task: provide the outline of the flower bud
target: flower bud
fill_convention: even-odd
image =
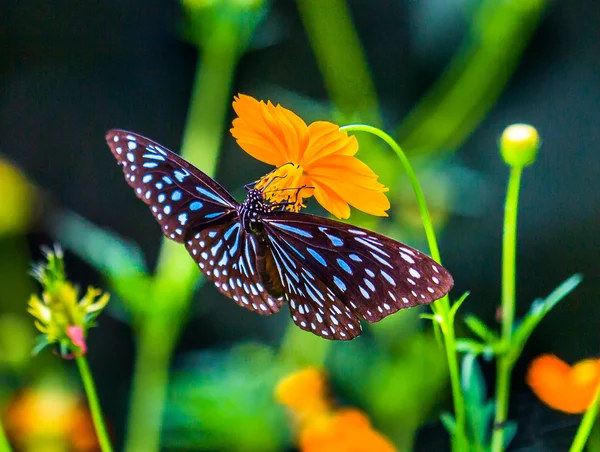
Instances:
[[[540,143],[539,135],[536,129],[532,126],[525,124],[514,124],[507,127],[503,133],[500,142],[500,152],[505,162],[512,167],[521,168],[531,165],[535,160]]]

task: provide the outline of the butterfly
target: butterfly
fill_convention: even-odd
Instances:
[[[401,309],[429,303],[444,296],[453,286],[452,275],[434,260],[417,250],[385,236],[359,227],[308,214],[287,211],[264,200],[264,189],[249,188],[244,203],[238,203],[221,185],[179,156],[163,146],[135,133],[121,130],[110,130],[106,136],[107,143],[124,172],[126,180],[138,197],[147,204],[167,237],[183,244],[206,278],[214,283],[217,289],[240,306],[262,315],[277,313],[287,302],[293,322],[302,329],[327,339],[348,340],[356,337],[362,332],[361,319],[372,324]]]

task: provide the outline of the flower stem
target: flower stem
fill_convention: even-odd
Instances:
[[[112,447],[107,433],[100,406],[91,372],[85,356],[77,356],[76,360],[86,393],[95,428],[100,446],[102,452],[112,452]]]
[[[128,432],[124,450],[133,451],[143,450],[148,452],[159,450],[160,436],[163,408],[166,399],[170,359],[180,329],[161,316],[155,316],[146,320],[140,327],[137,337],[137,354],[132,385],[131,403],[128,426]]]
[[[598,413],[600,401],[600,384],[596,391],[595,396],[591,404],[586,411],[583,417],[572,444],[568,452],[581,452],[587,442],[596,419]]]
[[[456,348],[456,343],[453,317],[450,313],[450,304],[448,295],[432,304],[432,309],[440,321],[448,363],[453,399],[455,416],[457,425],[455,443],[457,450],[462,451],[467,450],[465,406],[464,398],[460,384],[460,376]],[[383,140],[394,150],[401,162],[408,176],[416,196],[432,258],[441,264],[441,258],[434,229],[424,195],[413,168],[401,148],[393,138],[381,130],[371,126],[359,124],[340,127],[340,130],[353,131],[363,131],[377,136]]]
[[[510,172],[505,205],[505,214],[503,232],[502,270],[502,318],[501,353],[497,359],[496,401],[495,424],[502,425],[507,420],[511,373],[514,362],[509,351],[512,338],[515,308],[516,266],[516,239],[518,202],[522,168],[518,167],[513,167]],[[492,452],[501,452],[504,448],[504,428],[496,428],[492,437]]]
[[[0,422],[0,452],[11,452],[11,447],[5,432],[2,424]]]

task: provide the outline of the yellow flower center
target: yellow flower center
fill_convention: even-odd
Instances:
[[[264,199],[268,202],[275,205],[279,205],[283,204],[287,210],[297,212],[304,207],[303,199],[313,195],[314,187],[307,187],[307,179],[305,171],[300,165],[292,163],[287,163],[277,168],[273,171],[260,179],[255,188],[260,190],[264,190],[263,195]]]

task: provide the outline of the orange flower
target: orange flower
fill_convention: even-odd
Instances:
[[[326,397],[326,387],[323,373],[315,368],[306,368],[290,375],[281,380],[275,390],[275,396],[278,401],[290,409],[298,426],[298,443],[302,452],[395,452],[396,450],[389,440],[374,429],[365,414],[355,408],[335,409]]]
[[[74,450],[83,451],[95,451],[99,448],[91,416],[85,405],[78,396],[56,384],[47,384],[39,387],[26,389],[10,402],[4,417],[7,433],[15,444],[24,450],[41,450],[43,445],[56,444],[70,445]]]
[[[325,121],[316,121],[307,126],[305,122],[293,112],[270,102],[265,103],[241,94],[233,101],[233,107],[238,116],[233,122],[232,134],[242,148],[253,157],[277,168],[259,181],[256,187],[260,189],[269,185],[264,197],[271,203],[290,202],[289,210],[298,211],[303,205],[303,199],[314,195],[317,201],[327,210],[338,218],[347,218],[351,215],[349,205],[372,215],[387,216],[385,212],[391,206],[384,192],[389,190],[377,181],[378,176],[365,164],[354,156],[358,150],[358,144],[354,136],[349,136],[336,125]]]
[[[589,407],[600,384],[600,359],[586,359],[571,366],[553,355],[543,355],[531,361],[526,378],[528,384],[539,399],[552,408],[568,413],[582,413]]]

